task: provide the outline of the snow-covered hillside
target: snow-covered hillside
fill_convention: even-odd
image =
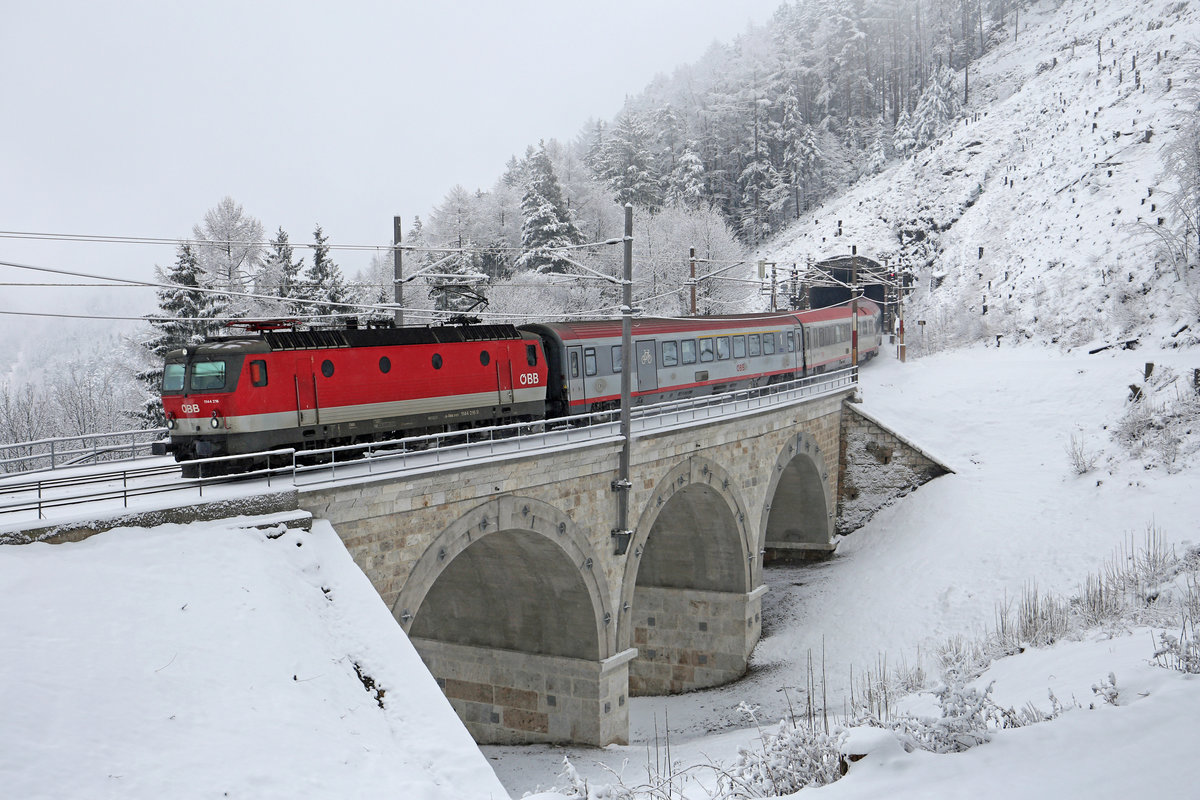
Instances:
[[[1039,3],[1021,17],[1021,30],[971,66],[968,115],[927,149],[873,177],[859,181],[842,196],[807,215],[776,240],[763,256],[786,265],[850,252],[852,244],[863,254],[915,270],[919,281],[906,318],[927,322],[912,344],[919,351],[1000,335],[1002,342],[1031,337],[1068,346],[1150,332],[1171,342],[1197,340],[1197,280],[1160,250],[1166,200],[1174,187],[1162,181],[1161,149],[1178,131],[1176,112],[1186,106],[1185,95],[1198,87],[1186,67],[1186,49],[1200,38],[1200,12],[1194,4],[1175,0],[1069,0]]]
[[[507,796],[399,627],[327,523],[315,522],[313,532],[250,528],[258,519],[114,531],[74,544],[0,547],[0,585],[4,590],[0,638],[0,796],[15,798],[349,798],[353,797],[498,798]]]

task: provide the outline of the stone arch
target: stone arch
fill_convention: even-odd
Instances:
[[[639,580],[645,585],[745,594],[753,588],[755,571],[751,562],[755,538],[748,527],[745,506],[735,490],[733,478],[722,468],[706,458],[693,456],[678,464],[656,483],[640,516],[630,546],[621,587],[621,609],[618,642],[621,649],[632,646],[633,636],[630,612]]]
[[[833,509],[829,484],[829,468],[824,455],[813,436],[804,431],[789,440],[779,455],[767,483],[760,527],[762,539],[760,549],[775,551],[827,551],[831,549],[834,528]]]
[[[470,646],[514,650],[596,661],[614,654],[615,628],[607,582],[584,534],[566,514],[541,500],[506,494],[473,508],[438,535],[419,559],[391,609],[408,635]]]

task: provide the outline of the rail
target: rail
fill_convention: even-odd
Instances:
[[[149,454],[150,443],[161,438],[166,432],[166,428],[155,428],[51,438],[8,444],[0,444],[0,473],[10,474],[58,469],[90,461],[95,462],[133,460]]]
[[[564,449],[587,442],[620,441],[618,411],[612,410],[547,420],[449,432],[370,443],[298,451],[289,448],[244,455],[200,459],[185,462],[194,477],[179,478],[180,466],[172,463],[105,472],[65,475],[20,482],[0,482],[0,521],[22,514],[46,520],[46,510],[109,502],[128,508],[130,499],[173,492],[202,497],[218,485],[257,479],[297,487],[374,475],[424,471],[541,451]],[[752,413],[760,409],[809,400],[843,391],[857,384],[857,370],[852,368],[793,381],[703,397],[642,406],[631,411],[632,436]],[[230,474],[231,465],[251,460],[255,468]],[[247,494],[240,486],[236,496]]]

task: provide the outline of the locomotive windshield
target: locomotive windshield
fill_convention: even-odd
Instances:
[[[167,361],[164,366],[161,388],[163,394],[199,393],[232,391],[236,385],[242,362],[241,356],[226,358],[197,358],[190,360]]]
[[[221,390],[225,387],[226,373],[226,364],[224,360],[218,361],[197,361],[192,363],[190,387],[192,391],[200,392]]]
[[[184,387],[185,365],[181,362],[169,362],[165,364],[162,382],[162,391],[165,393],[171,393],[182,392]]]

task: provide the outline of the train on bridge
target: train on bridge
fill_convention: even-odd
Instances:
[[[515,325],[475,324],[422,327],[378,327],[307,330],[262,329],[211,340],[167,354],[160,390],[170,439],[154,444],[156,454],[172,453],[178,462],[286,448],[304,450],[582,414],[619,406],[622,362],[620,319]],[[784,382],[851,365],[853,345],[852,310],[840,306],[812,311],[680,318],[637,318],[633,320],[632,398],[636,406]],[[878,354],[882,335],[880,307],[867,299],[858,304],[858,357],[862,362]],[[255,468],[250,458],[231,469]]]

